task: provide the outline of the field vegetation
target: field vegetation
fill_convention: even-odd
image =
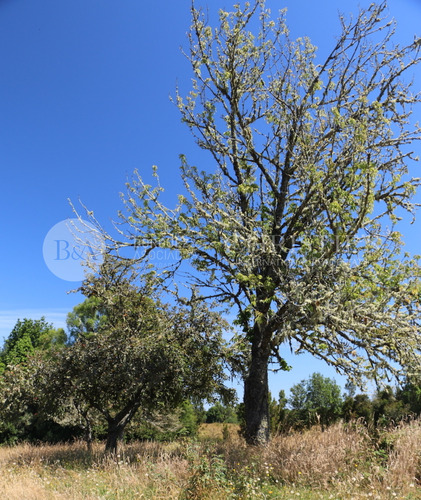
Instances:
[[[294,432],[276,437],[265,447],[249,447],[238,435],[238,426],[234,424],[202,424],[197,437],[165,443],[136,441],[123,446],[119,455],[113,458],[104,454],[102,443],[95,443],[91,452],[87,452],[85,443],[77,441],[71,444],[41,445],[22,444],[0,447],[0,497],[7,500],[29,499],[34,500],[58,499],[87,500],[99,499],[128,500],[137,498],[158,499],[334,499],[421,499],[421,420],[412,420],[381,432],[374,438],[363,425],[337,423],[323,431],[316,426],[302,432]]]

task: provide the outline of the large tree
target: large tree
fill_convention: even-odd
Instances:
[[[408,167],[414,158],[410,143],[420,138],[420,128],[410,123],[411,107],[421,99],[411,92],[411,70],[420,60],[420,39],[403,46],[394,44],[395,22],[383,20],[387,3],[374,4],[351,19],[341,18],[341,32],[327,56],[317,57],[316,49],[307,38],[290,40],[283,14],[273,21],[263,1],[257,1],[235,6],[234,12],[219,11],[219,25],[212,27],[203,13],[193,7],[189,57],[193,70],[192,89],[184,98],[179,90],[176,100],[184,123],[189,127],[199,146],[209,152],[211,161],[203,171],[189,164],[182,155],[181,175],[186,189],[175,209],[169,209],[160,201],[161,185],[147,186],[137,173],[129,185],[119,238],[107,240],[116,250],[127,245],[136,248],[136,258],[156,264],[153,250],[158,247],[178,251],[179,259],[191,263],[190,283],[199,286],[202,293],[236,307],[243,334],[240,342],[247,356],[244,397],[247,441],[253,444],[268,441],[268,365],[275,360],[284,368],[283,350],[307,351],[359,382],[366,377],[378,380],[384,375],[419,374],[420,272],[419,261],[401,252],[400,217],[413,217],[414,206],[410,201],[420,180],[408,177]],[[177,280],[179,264],[161,269],[161,276]]]

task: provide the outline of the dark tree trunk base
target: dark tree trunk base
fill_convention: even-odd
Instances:
[[[270,428],[269,415],[269,401],[268,378],[268,361],[269,357],[264,353],[253,354],[249,373],[245,381],[244,402],[246,427],[245,430],[245,438],[247,443],[253,445],[265,445],[269,440],[269,432]]]
[[[124,431],[124,426],[120,425],[110,425],[109,423],[107,434],[107,439],[105,449],[105,454],[110,455],[116,456],[118,454],[120,445],[123,439]]]

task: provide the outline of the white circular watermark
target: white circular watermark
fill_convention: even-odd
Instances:
[[[104,241],[100,234],[93,225],[83,220],[74,218],[61,221],[53,226],[46,235],[43,245],[43,255],[46,265],[53,274],[62,279],[68,281],[82,281],[85,276],[86,264],[98,266],[102,263],[103,259],[102,253],[105,247]]]

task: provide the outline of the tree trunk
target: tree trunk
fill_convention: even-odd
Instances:
[[[86,421],[85,434],[85,440],[87,445],[87,449],[89,453],[92,453],[93,450],[92,445],[93,440],[92,433],[92,429],[90,420],[87,417]]]
[[[107,439],[105,449],[105,454],[118,455],[119,447],[123,439],[125,427],[126,427],[136,413],[139,407],[138,396],[135,394],[132,400],[128,402],[124,408],[119,413],[113,417],[109,414],[106,415],[108,425],[107,434]]]
[[[253,339],[251,364],[250,365],[249,372],[245,380],[244,395],[244,403],[246,427],[245,432],[245,437],[248,444],[257,445],[266,444],[269,440],[269,432],[270,428],[269,415],[268,365],[269,359],[269,349],[263,347],[258,334],[258,338]]]
[[[82,416],[85,422],[84,429],[84,436],[87,447],[87,451],[92,454],[93,449],[92,445],[93,441],[93,438],[91,420],[89,414],[89,410],[83,411],[78,410],[81,416]]]
[[[114,420],[108,421],[107,438],[105,449],[105,453],[107,454],[116,456],[118,453],[120,445],[123,439],[124,431],[127,422],[117,422],[117,424]]]
[[[93,449],[92,442],[93,444],[92,422],[91,424],[90,409],[88,408],[82,409],[78,401],[74,399],[74,405],[80,417],[84,422],[83,427],[84,433],[84,437],[87,447],[87,451],[92,454]]]

